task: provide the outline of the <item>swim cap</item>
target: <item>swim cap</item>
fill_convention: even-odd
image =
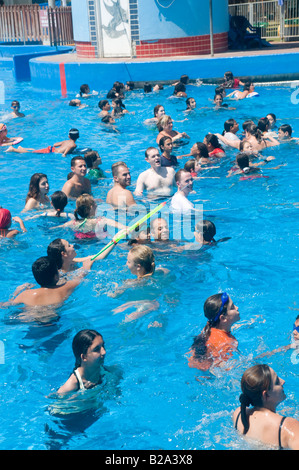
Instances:
[[[75,139],[79,138],[79,131],[76,129],[72,129],[74,128],[70,129],[69,134],[70,137],[73,138],[77,138]]]
[[[5,229],[10,224],[11,220],[11,215],[10,211],[6,209],[0,208],[0,229]]]

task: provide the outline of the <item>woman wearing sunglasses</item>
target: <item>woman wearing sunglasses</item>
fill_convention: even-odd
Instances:
[[[189,359],[189,367],[197,368],[203,370],[207,370],[213,367],[219,367],[229,359],[238,346],[237,340],[230,332],[232,325],[240,319],[239,311],[231,299],[226,292],[210,296],[204,303],[204,314],[208,321],[202,332],[195,337],[190,351],[191,355]]]

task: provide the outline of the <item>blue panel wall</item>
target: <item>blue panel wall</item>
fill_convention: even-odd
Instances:
[[[139,81],[152,81],[175,80],[185,73],[192,79],[222,78],[225,71],[232,70],[235,76],[268,77],[281,75],[285,78],[288,74],[297,79],[299,75],[297,64],[298,53],[262,55],[229,57],[176,60],[149,62],[116,62],[94,63],[65,63],[65,71],[67,91],[69,95],[77,93],[82,83],[88,83],[91,89],[100,91],[110,89],[115,79],[124,82],[128,80]],[[30,63],[31,77],[33,87],[60,91],[60,85],[59,62],[44,62],[40,59],[32,59]]]
[[[188,0],[180,1],[162,0],[158,2],[155,0],[138,0],[139,24],[139,32],[140,40],[163,39],[203,35],[207,35],[210,31],[209,20],[209,0]],[[229,28],[228,11],[228,0],[213,0],[213,25],[214,33],[218,33],[227,32]],[[163,8],[161,5],[165,6],[170,5],[169,8]]]
[[[90,42],[89,25],[88,9],[87,0],[72,0],[71,4],[72,6],[72,13],[73,25],[74,37],[75,41],[81,42]]]

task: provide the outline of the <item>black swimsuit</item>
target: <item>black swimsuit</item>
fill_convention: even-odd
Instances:
[[[287,417],[282,417],[279,427],[278,437],[279,449],[280,450],[284,449],[283,448],[281,444],[281,432],[283,423],[286,418]],[[235,425],[235,429],[237,429],[238,420],[240,416],[241,412],[242,411],[240,411],[236,419]]]

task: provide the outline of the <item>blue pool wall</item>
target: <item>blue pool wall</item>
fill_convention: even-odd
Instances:
[[[118,80],[122,82],[129,80],[136,82],[148,82],[177,80],[183,74],[187,74],[191,80],[199,78],[204,80],[222,78],[225,71],[232,70],[235,76],[257,78],[261,81],[282,80],[294,80],[299,78],[299,74],[297,65],[298,53],[281,53],[277,54],[225,57],[215,57],[152,61],[127,61],[83,62],[78,63],[70,61],[57,60],[45,61],[41,59],[30,59],[30,66],[32,85],[36,88],[41,88],[59,91],[61,87],[61,65],[63,64],[67,94],[78,92],[81,83],[88,83],[91,89],[98,90],[110,89],[114,81]]]
[[[43,56],[54,55],[70,52],[73,48],[69,46],[62,46],[58,47],[54,46],[34,45],[25,45],[13,43],[9,44],[5,43],[0,43],[0,68],[11,69],[16,81],[30,81],[31,77],[29,61],[33,58],[35,58]]]
[[[6,45],[0,44],[0,68],[12,71],[17,81],[30,80],[34,88],[62,92],[62,70],[64,74],[64,88],[68,94],[77,93],[81,84],[87,82],[92,90],[108,90],[116,79],[125,82],[130,79],[135,82],[154,81],[164,82],[176,80],[183,74],[189,75],[190,79],[201,79],[205,81],[213,80],[222,78],[225,71],[232,70],[235,76],[244,77],[251,77],[256,80],[262,81],[299,80],[298,61],[298,52],[275,53],[259,54],[257,50],[256,55],[243,55],[225,56],[181,58],[162,60],[105,60],[99,61],[95,60],[76,62],[76,55],[72,61],[72,47],[63,47],[15,45]]]

